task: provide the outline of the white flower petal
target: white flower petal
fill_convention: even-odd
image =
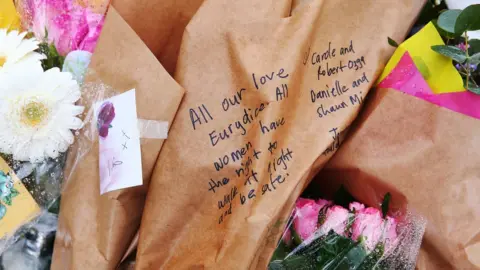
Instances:
[[[25,161],[36,162],[42,161],[47,157],[56,158],[60,153],[65,152],[75,139],[72,130],[77,130],[83,127],[83,123],[77,116],[83,112],[84,107],[73,104],[80,98],[80,90],[77,82],[73,80],[71,74],[62,72],[57,68],[51,69],[45,72],[33,65],[35,61],[31,61],[29,66],[26,62],[19,63],[13,67],[3,68],[0,72],[0,119],[0,152],[13,154],[14,159]],[[21,71],[21,66],[26,68]],[[29,58],[35,59],[34,55]]]
[[[82,128],[83,127],[83,123],[79,118],[75,117],[74,117],[70,119],[72,120],[71,121],[68,125],[68,128],[73,130],[77,130]]]
[[[57,147],[54,142],[50,140],[50,141],[47,142],[45,146],[45,152],[49,157],[54,159],[58,157],[59,155],[59,150],[58,152]]]
[[[6,61],[0,69],[0,71],[6,68],[12,67],[21,62],[25,59],[29,58],[29,60],[35,60],[37,65],[40,65],[40,60],[45,57],[35,52],[34,52],[38,47],[38,42],[35,38],[28,39],[24,39],[27,33],[20,33],[17,31],[11,31],[7,33],[4,29],[0,33],[0,56],[6,58]],[[33,58],[30,57],[33,55]]]

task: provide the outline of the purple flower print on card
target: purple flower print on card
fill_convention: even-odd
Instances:
[[[107,101],[107,102],[103,103],[98,114],[97,121],[97,127],[99,132],[99,136],[104,139],[108,136],[109,130],[112,126],[111,124],[113,121],[115,117],[115,108],[113,104],[113,103]]]

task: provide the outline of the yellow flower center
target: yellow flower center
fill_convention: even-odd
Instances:
[[[31,101],[24,106],[23,107],[21,111],[21,116],[22,122],[29,126],[34,127],[41,123],[45,118],[48,114],[48,109],[43,103],[35,101]]]
[[[0,55],[0,67],[4,67],[2,66],[6,63],[7,59],[5,56]]]

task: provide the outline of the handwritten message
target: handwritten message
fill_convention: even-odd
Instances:
[[[251,73],[249,84],[239,88],[230,96],[222,98],[217,104],[217,108],[211,110],[203,103],[188,110],[193,132],[202,127],[202,133],[208,129],[208,134],[200,134],[213,148],[227,144],[237,137],[254,138],[268,136],[267,138],[281,138],[281,135],[272,135],[277,132],[287,132],[286,128],[289,124],[288,115],[276,115],[272,118],[267,112],[269,108],[287,101],[291,98],[289,83],[292,71],[280,66],[266,73]],[[241,207],[260,197],[272,194],[288,181],[291,167],[298,153],[292,147],[274,140],[267,139],[267,143],[245,139],[243,144],[211,160],[212,168],[218,173],[205,181],[205,189],[216,198],[218,213],[217,223],[221,224],[235,211],[234,207]],[[316,72],[314,85],[307,85],[312,88],[296,89],[296,98],[301,90],[302,102],[307,106],[313,105],[311,111],[319,122],[341,112],[350,107],[361,105],[363,101],[363,93],[354,89],[370,82],[364,70],[367,64],[364,56],[356,54],[354,41],[344,44],[340,44],[336,47],[330,42],[327,48],[319,52],[309,49],[302,63],[310,69],[314,68]],[[322,153],[326,155],[334,152],[340,146],[340,131],[338,127],[332,127],[328,131],[333,140],[333,144]],[[236,116],[234,120],[222,126],[210,124],[220,120],[213,112],[223,111]],[[252,105],[252,100],[246,97],[256,93],[275,98]],[[344,76],[348,71],[357,75]],[[356,79],[342,80],[343,77]]]
[[[99,134],[99,154],[100,190],[101,194],[120,189],[142,185],[143,181],[139,133],[137,121],[135,90],[134,89],[95,104],[94,111],[96,118],[97,127]]]

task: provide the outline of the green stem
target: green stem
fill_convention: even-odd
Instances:
[[[468,34],[469,33],[465,32],[465,43],[466,51],[467,61],[466,66],[467,64],[466,73],[467,71],[466,85],[467,90],[469,87],[470,72],[469,65],[470,61],[469,56],[469,49],[468,38]]]
[[[474,87],[478,87],[478,84],[474,81],[476,80],[472,79],[472,83],[476,86]]]

